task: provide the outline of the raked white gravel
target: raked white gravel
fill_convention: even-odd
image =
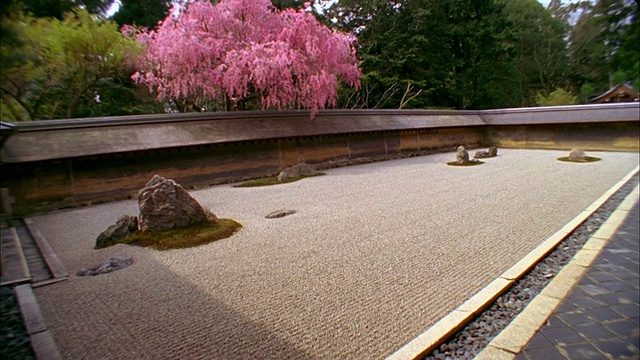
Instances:
[[[579,164],[556,161],[568,151],[499,149],[499,156],[474,167],[454,167],[445,165],[456,157],[454,152],[326,170],[326,175],[283,185],[254,188],[234,188],[228,184],[190,192],[220,217],[236,219],[244,228],[230,238],[195,248],[162,252],[124,245],[94,251],[95,237],[123,214],[137,214],[137,201],[121,201],[31,217],[70,273],[117,255],[133,256],[135,263],[124,270],[93,277],[71,276],[70,280],[34,289],[38,302],[64,359],[366,359],[388,356],[465,301],[585,209],[638,164],[638,153],[586,152],[603,159],[599,162]],[[295,214],[275,219],[264,218],[270,212],[283,209],[297,210]]]

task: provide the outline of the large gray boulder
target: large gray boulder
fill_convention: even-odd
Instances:
[[[127,215],[123,215],[116,223],[110,226],[97,237],[95,248],[101,248],[109,246],[119,242],[138,230],[138,218],[135,216]]]
[[[173,180],[165,178],[159,175],[155,175],[138,194],[140,230],[145,231],[160,231],[185,227],[206,221],[215,221],[217,217],[209,210],[204,208],[192,197],[188,193],[184,188]]]
[[[488,148],[489,155],[490,157],[494,157],[498,155],[498,151],[497,147],[493,146]]]
[[[312,176],[318,174],[317,170],[313,166],[306,163],[301,163],[294,165],[283,170],[278,176],[278,181],[282,182],[290,178],[294,178],[302,176]]]
[[[457,150],[456,157],[456,162],[462,164],[468,163],[469,161],[469,156],[468,152],[465,148],[464,146],[459,146]]]
[[[497,156],[497,147],[491,147],[487,149],[489,150],[484,150],[476,151],[474,158],[489,158]]]
[[[575,148],[571,150],[568,156],[569,159],[575,161],[585,161],[586,159],[586,155],[584,151],[578,148]]]

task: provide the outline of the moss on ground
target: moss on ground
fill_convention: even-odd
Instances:
[[[235,187],[252,187],[267,186],[283,184],[298,181],[304,178],[325,175],[324,173],[320,173],[313,175],[304,175],[296,177],[289,178],[283,181],[278,181],[277,176],[264,178],[249,181],[239,184],[233,186]]]
[[[472,166],[484,164],[484,162],[480,161],[472,161],[461,163],[460,163],[456,161],[451,161],[453,162],[447,162],[447,165],[454,166]]]
[[[205,222],[184,228],[176,228],[164,231],[153,232],[145,231],[147,232],[138,231],[120,242],[132,245],[152,248],[158,250],[167,250],[194,247],[207,244],[222,239],[230,237],[238,231],[243,225],[231,219],[218,219],[217,222]]]
[[[563,156],[565,157],[561,157],[557,158],[557,160],[566,162],[583,163],[595,162],[601,160],[601,158],[596,157],[586,156],[582,159],[578,160],[579,159],[572,159],[567,156]]]

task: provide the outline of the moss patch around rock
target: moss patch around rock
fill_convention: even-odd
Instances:
[[[231,219],[218,219],[217,222],[205,222],[184,228],[176,228],[164,231],[152,232],[136,232],[120,242],[126,244],[145,247],[149,247],[158,250],[167,250],[194,247],[207,244],[222,239],[230,237],[238,231],[243,225]]]
[[[596,157],[586,156],[582,159],[578,160],[576,159],[572,159],[567,156],[563,156],[565,157],[561,157],[557,158],[557,160],[567,162],[580,163],[584,163],[595,162],[601,160],[601,158]]]
[[[453,162],[447,162],[447,165],[454,166],[472,166],[484,164],[484,162],[480,161],[471,161],[463,163],[460,163],[456,161],[451,161]]]
[[[308,177],[321,176],[326,174],[324,173],[320,173],[313,175],[304,175],[302,176],[289,178],[282,182],[277,179],[277,176],[258,179],[249,181],[239,184],[232,186],[235,187],[252,187],[267,186],[276,185],[294,182]]]

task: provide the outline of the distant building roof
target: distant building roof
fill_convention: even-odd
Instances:
[[[604,93],[593,98],[588,102],[593,103],[608,103],[631,102],[638,102],[640,99],[640,94],[632,88],[632,86],[628,84],[618,84]]]

